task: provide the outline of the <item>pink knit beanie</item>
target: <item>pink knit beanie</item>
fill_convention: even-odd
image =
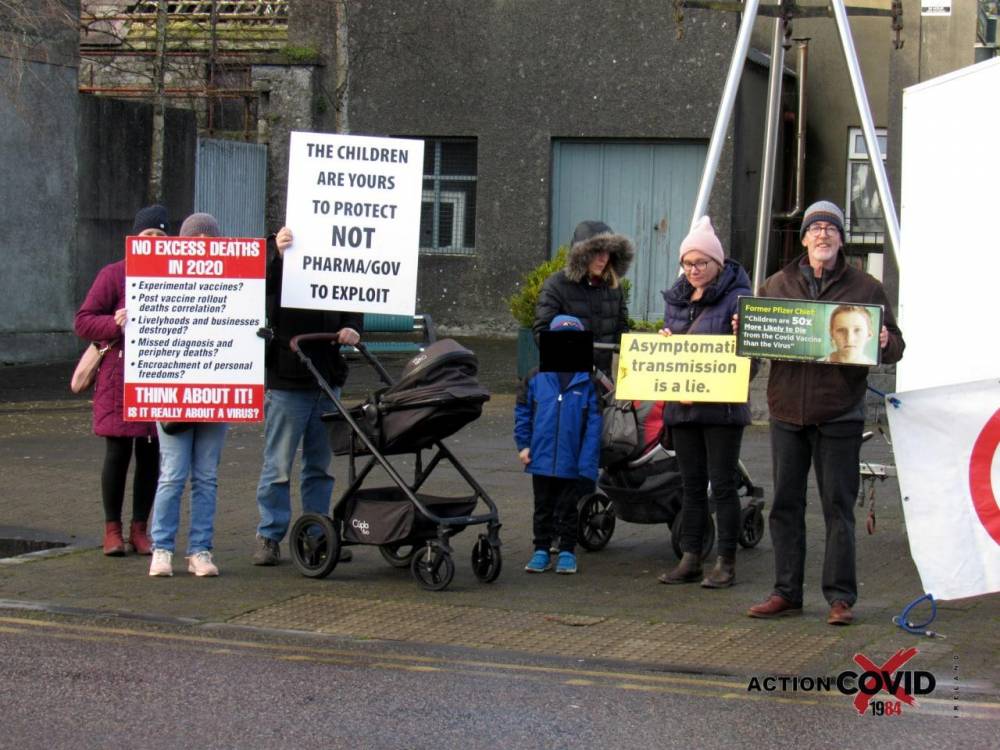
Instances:
[[[715,233],[710,220],[708,216],[702,216],[694,225],[689,233],[681,243],[679,255],[681,261],[687,253],[696,250],[716,261],[721,267],[724,263],[725,255],[721,243]]]

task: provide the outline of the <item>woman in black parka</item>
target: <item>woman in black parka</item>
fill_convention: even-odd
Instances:
[[[537,341],[539,333],[548,329],[553,318],[561,314],[573,316],[579,319],[586,330],[593,331],[595,342],[618,344],[621,334],[628,331],[628,312],[620,282],[632,263],[635,253],[633,243],[625,237],[614,233],[608,225],[600,221],[588,220],[576,225],[565,268],[552,274],[544,282],[536,307],[533,329]],[[611,377],[612,352],[595,349],[594,364]]]

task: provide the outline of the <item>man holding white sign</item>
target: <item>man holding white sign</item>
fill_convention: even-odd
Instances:
[[[330,471],[332,455],[322,414],[335,411],[335,406],[289,346],[290,339],[299,334],[338,331],[337,344],[355,345],[359,342],[363,324],[361,313],[287,308],[280,303],[285,255],[293,240],[291,229],[284,227],[274,237],[273,255],[267,267],[267,314],[272,336],[266,356],[265,441],[263,464],[257,491],[257,500],[260,516],[253,559],[255,565],[272,566],[278,564],[280,557],[279,543],[287,533],[291,518],[290,477],[295,455],[301,443],[303,460],[299,482],[303,513],[329,514],[334,478]],[[303,343],[303,351],[337,392],[346,381],[349,367],[337,348],[326,342]],[[340,560],[350,560],[350,551],[343,549]]]
[[[774,478],[774,499],[768,523],[775,550],[775,584],[771,596],[748,610],[749,617],[768,618],[801,613],[805,559],[805,516],[807,481],[810,463],[814,468],[826,525],[826,540],[822,584],[823,595],[831,606],[826,621],[832,625],[848,625],[855,619],[852,610],[857,598],[854,509],[860,483],[859,464],[864,418],[868,367],[854,364],[831,365],[822,363],[772,360],[767,390]],[[758,296],[884,306],[884,323],[878,336],[882,363],[893,364],[901,359],[905,345],[881,282],[848,264],[843,251],[844,216],[835,204],[821,200],[805,210],[800,232],[805,253],[766,280]]]

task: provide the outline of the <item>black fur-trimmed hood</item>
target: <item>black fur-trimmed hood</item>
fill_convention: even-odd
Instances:
[[[605,249],[609,252],[609,265],[620,279],[628,272],[635,255],[635,249],[633,243],[626,237],[622,235],[609,233],[602,233],[573,245],[569,252],[564,272],[567,277],[574,282],[579,282],[585,278],[590,263],[598,252]]]

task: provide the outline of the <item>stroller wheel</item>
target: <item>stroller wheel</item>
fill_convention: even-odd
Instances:
[[[741,523],[740,534],[738,540],[740,545],[745,548],[753,548],[760,542],[763,537],[764,531],[764,521],[763,514],[759,505],[755,504],[748,506],[741,511]]]
[[[390,544],[380,545],[379,549],[385,561],[395,568],[406,568],[410,567],[414,556],[420,548],[417,544],[398,543],[396,544]]]
[[[702,541],[702,560],[708,559],[714,547],[715,541],[715,524],[712,515],[708,514],[706,518],[704,531]],[[683,552],[680,546],[681,532],[680,533],[681,514],[679,511],[670,525],[671,535],[671,542],[674,553],[679,560],[682,556]]]
[[[484,583],[492,583],[499,577],[502,567],[502,558],[499,546],[490,544],[485,535],[480,535],[472,551],[472,569],[477,579]]]
[[[301,574],[307,577],[320,578],[327,576],[333,571],[339,560],[341,544],[339,534],[332,520],[324,515],[311,513],[302,515],[293,525],[290,536],[290,544],[293,561]]]
[[[411,569],[414,577],[423,589],[434,591],[442,590],[448,586],[454,577],[455,565],[449,554],[442,551],[437,545],[429,544],[425,547],[421,548],[412,560]]]
[[[582,497],[579,505],[578,524],[578,541],[581,546],[589,551],[599,551],[607,545],[615,529],[616,519],[611,499],[599,492]]]

